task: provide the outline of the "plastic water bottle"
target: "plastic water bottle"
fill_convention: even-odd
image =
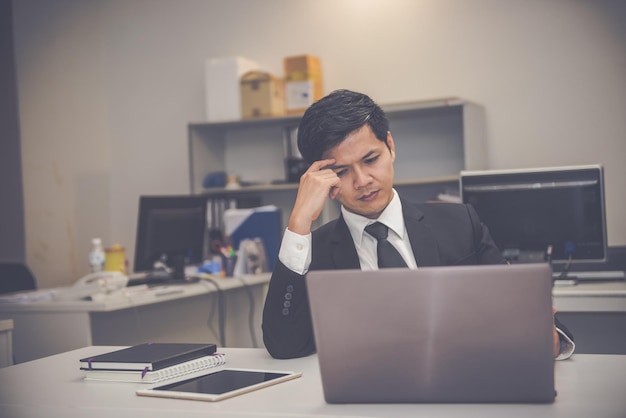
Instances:
[[[103,247],[101,238],[93,238],[92,241],[92,248],[89,254],[89,261],[90,269],[91,273],[103,271],[104,267],[105,259],[105,253]]]

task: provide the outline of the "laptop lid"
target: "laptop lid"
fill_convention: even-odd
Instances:
[[[325,399],[329,403],[480,402],[552,402],[555,397],[552,323],[551,268],[546,264],[431,267],[414,270],[404,269],[310,271],[306,280]]]

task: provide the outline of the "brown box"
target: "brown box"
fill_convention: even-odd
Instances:
[[[249,118],[273,116],[280,116],[285,114],[285,107],[284,84],[283,80],[266,72],[260,71],[251,71],[246,73],[241,77],[240,84],[242,111],[242,118]]]
[[[323,85],[321,68],[321,64],[319,58],[311,55],[299,55],[299,56],[284,57],[285,79],[285,107],[288,114],[297,114],[302,113],[312,104],[323,97]]]
[[[321,66],[319,58],[311,55],[298,55],[300,56],[284,57],[284,63],[285,75],[287,81],[299,81],[308,78],[307,75],[316,75],[321,77]]]

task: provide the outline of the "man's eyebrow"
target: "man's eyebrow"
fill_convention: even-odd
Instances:
[[[347,165],[327,165],[329,166],[325,166],[324,169],[329,169],[334,170],[341,169],[347,167]]]
[[[346,167],[348,167],[348,165],[329,165],[324,167],[325,169],[329,169],[333,170],[342,169]],[[371,150],[362,157],[361,156],[361,161],[364,160],[368,159],[370,156],[376,152],[375,150]]]
[[[364,155],[361,159],[362,160],[368,159],[368,158],[377,151],[374,150],[372,150],[370,151]]]

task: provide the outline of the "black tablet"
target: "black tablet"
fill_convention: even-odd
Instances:
[[[302,376],[302,372],[241,369],[232,369],[228,368],[200,376],[176,382],[163,384],[150,388],[137,390],[136,394],[142,396],[149,396],[206,401],[217,401],[235,396],[292,379]]]

